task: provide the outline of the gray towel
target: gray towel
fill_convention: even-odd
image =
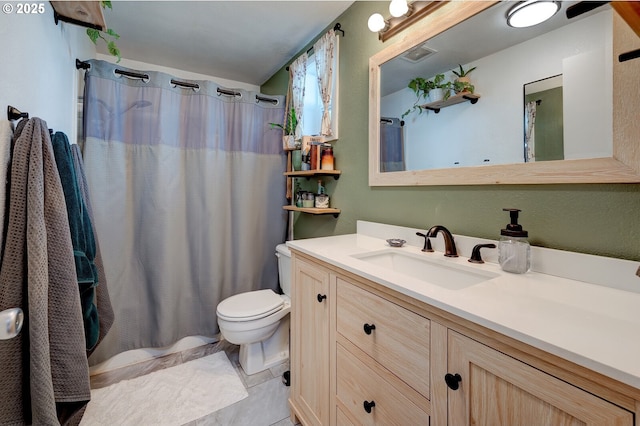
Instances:
[[[0,424],[22,424],[53,425],[77,420],[90,398],[89,371],[86,356],[82,317],[69,226],[63,192],[56,167],[46,123],[40,118],[19,121],[15,132],[9,196],[8,223],[4,254],[0,268],[0,308],[21,307],[26,313],[26,324],[18,337],[0,342],[0,396]]]
[[[5,218],[6,196],[7,178],[10,160],[10,151],[13,134],[13,129],[10,121],[6,120],[0,120],[0,252],[4,242],[4,228]]]

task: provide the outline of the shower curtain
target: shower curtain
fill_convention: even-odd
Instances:
[[[92,60],[85,76],[84,123],[85,140],[84,159],[95,218],[95,227],[99,239],[115,316],[113,328],[89,359],[93,365],[129,349],[167,346],[188,335],[213,336],[218,333],[216,306],[223,299],[237,293],[265,288],[278,289],[278,279],[275,246],[284,240],[286,227],[284,170],[286,158],[282,150],[281,133],[269,126],[270,122],[283,122],[285,98],[259,96],[254,92],[224,89],[210,81],[189,81],[193,88],[175,84],[175,78],[160,72],[144,72],[144,78],[129,78],[120,72],[141,73],[102,61]],[[272,98],[278,102],[271,103],[263,98]]]
[[[405,171],[405,166],[403,128],[404,122],[397,118],[387,117],[381,117],[380,122],[380,172]]]

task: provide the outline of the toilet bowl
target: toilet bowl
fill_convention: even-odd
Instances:
[[[280,284],[284,294],[278,294],[269,289],[246,292],[229,297],[218,304],[216,312],[219,326],[222,337],[229,342],[240,346],[239,361],[241,366],[248,376],[268,369],[288,359],[289,355],[289,315],[291,307],[290,293],[291,285],[291,269],[290,252],[284,243],[276,247]]]

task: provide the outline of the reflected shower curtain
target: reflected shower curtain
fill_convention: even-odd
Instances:
[[[285,240],[286,214],[283,210],[285,157],[282,151],[281,132],[270,129],[269,122],[282,122],[284,113],[283,97],[277,97],[278,105],[256,100],[256,93],[237,90],[238,96],[220,94],[216,83],[197,80],[198,89],[185,88],[171,83],[172,77],[164,73],[146,72],[144,80],[116,74],[116,69],[137,72],[92,59],[85,78],[85,138],[84,159],[95,215],[95,227],[100,241],[115,317],[113,328],[89,359],[93,365],[129,349],[167,346],[188,335],[213,336],[218,333],[216,306],[223,299],[237,293],[264,288],[277,289],[278,279],[275,246]]]
[[[525,104],[525,162],[535,162],[535,130],[536,108],[537,104],[534,100]]]
[[[404,147],[403,128],[404,122],[397,118],[385,117],[381,117],[380,122],[380,172],[405,171]]]

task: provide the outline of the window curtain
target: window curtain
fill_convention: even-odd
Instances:
[[[525,130],[525,139],[526,153],[525,162],[535,162],[535,136],[534,132],[535,128],[536,108],[536,101],[531,101],[526,104],[525,109],[525,119],[526,123]]]
[[[192,335],[214,336],[219,332],[216,315],[217,303],[233,294],[265,288],[278,289],[278,277],[275,247],[285,239],[286,214],[283,210],[286,157],[282,149],[281,132],[270,128],[268,122],[282,122],[284,114],[283,97],[275,97],[279,104],[257,101],[256,93],[235,89],[236,96],[218,93],[220,87],[212,81],[189,81],[198,85],[194,90],[172,84],[172,76],[157,72],[144,72],[144,79],[116,75],[116,69],[139,72],[92,59],[85,77],[84,128],[85,139],[84,158],[88,184],[91,192],[96,232],[101,242],[101,249],[115,317],[112,329],[89,359],[93,365],[129,349],[169,346],[184,337]]]
[[[303,53],[290,65],[289,70],[290,74],[289,83],[290,87],[289,92],[291,96],[291,103],[293,104],[288,106],[287,113],[292,107],[295,111],[298,122],[295,131],[295,139],[300,140],[302,136],[302,121],[304,120],[303,113],[305,89],[306,68],[308,56],[307,53]],[[289,114],[287,114],[288,119]]]
[[[337,43],[337,37],[334,30],[328,30],[314,45],[314,50],[316,58],[316,67],[320,92],[323,106],[323,111],[321,125],[321,135],[326,136],[332,136],[332,132],[331,119],[329,107],[331,102],[331,96],[333,89],[333,75],[334,71],[333,66]]]

